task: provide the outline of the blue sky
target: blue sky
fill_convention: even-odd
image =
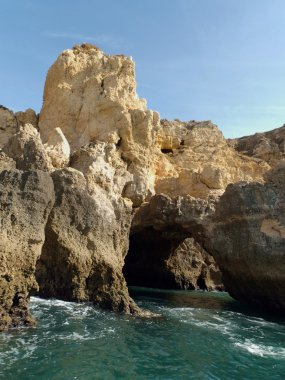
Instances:
[[[16,111],[31,107],[40,112],[45,75],[49,67],[61,51],[81,42],[95,43],[107,53],[121,53],[133,56],[136,66],[137,89],[139,96],[147,99],[149,108],[159,111],[163,118],[187,120],[210,120],[219,125],[226,137],[234,137],[272,129],[281,126],[285,121],[285,0],[92,0],[0,0],[0,44],[1,48],[0,71],[0,103]]]

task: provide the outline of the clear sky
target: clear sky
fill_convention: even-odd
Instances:
[[[132,56],[136,63],[137,89],[139,96],[147,99],[149,108],[159,111],[162,118],[186,120],[210,120],[219,125],[226,137],[235,137],[276,128],[285,123],[285,0],[69,0],[0,0],[0,44],[1,48],[0,71],[0,103],[16,111],[31,107],[40,112],[45,75],[49,67],[61,51],[81,42],[94,43],[108,53],[121,53]]]

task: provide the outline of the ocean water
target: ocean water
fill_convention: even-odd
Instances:
[[[37,327],[11,331],[0,335],[0,379],[14,379],[60,380],[75,379],[142,379],[247,380],[285,380],[285,321],[244,308],[225,293],[214,293],[175,291],[164,291],[134,288],[131,292],[139,305],[160,314],[159,318],[143,319],[117,315],[97,309],[87,304],[77,304],[55,300],[31,299],[31,310],[38,320]]]

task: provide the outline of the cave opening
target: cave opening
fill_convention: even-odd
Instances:
[[[125,259],[125,264],[123,270],[124,275],[127,282],[128,286],[138,286],[156,288],[175,289],[179,289],[172,272],[168,270],[167,262],[172,253],[179,245],[183,239],[183,236],[169,238],[171,232],[157,231],[150,226],[142,231],[132,234],[130,237],[129,251]]]
[[[177,226],[169,226],[160,231],[148,226],[132,233],[130,237],[129,251],[126,257],[123,272],[128,286],[136,286],[154,288],[179,290],[222,290],[223,288],[221,273],[211,254],[208,253],[203,247],[202,235],[199,226],[193,226],[191,236],[189,231]]]

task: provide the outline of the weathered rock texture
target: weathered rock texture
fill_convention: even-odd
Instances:
[[[0,106],[0,148],[4,148],[3,147],[14,133],[16,133],[18,124],[15,116],[14,113],[7,108],[2,106]]]
[[[270,168],[267,164],[237,153],[234,149],[230,148],[219,129],[210,122],[191,122],[184,123],[177,120],[172,122],[164,120],[160,124],[158,113],[146,109],[146,101],[137,97],[133,60],[124,56],[108,56],[94,46],[84,45],[63,52],[49,70],[45,86],[43,107],[40,116],[39,126],[41,135],[47,149],[52,137],[57,129],[66,137],[72,153],[90,142],[99,141],[116,144],[119,153],[128,166],[127,170],[133,177],[124,190],[124,196],[132,200],[136,207],[156,193],[164,193],[171,196],[184,195],[188,194],[205,199],[211,194],[221,195],[228,184],[242,180],[249,181],[256,180],[262,182],[262,174]]]
[[[17,122],[18,127],[23,126],[26,124],[30,124],[33,125],[34,128],[38,129],[38,116],[33,109],[30,108],[25,111],[20,111],[15,113],[15,115]]]
[[[121,55],[109,56],[94,46],[84,44],[63,52],[49,70],[45,85],[43,106],[39,118],[32,109],[15,113],[0,106],[0,206],[3,237],[1,241],[0,283],[1,327],[29,321],[27,302],[30,291],[37,286],[34,277],[35,263],[38,258],[36,273],[41,295],[58,297],[66,300],[91,301],[103,307],[129,313],[141,313],[129,296],[122,270],[127,255],[124,272],[129,282],[135,284],[184,289],[222,289],[221,274],[211,254],[213,249],[225,273],[226,284],[234,284],[232,262],[219,253],[223,245],[237,254],[231,244],[237,239],[236,230],[250,242],[255,237],[265,239],[267,247],[279,247],[275,234],[282,222],[277,205],[282,198],[280,185],[275,181],[262,187],[263,175],[284,152],[284,140],[279,133],[266,134],[266,143],[247,140],[232,142],[236,150],[227,143],[219,129],[210,122],[187,122],[160,120],[158,113],[147,109],[145,100],[137,98],[133,59]],[[207,245],[208,223],[215,210],[215,205],[229,183],[257,181],[261,184],[229,186],[215,215],[214,230],[220,232],[216,242]],[[261,294],[261,285],[253,283],[257,277],[247,275],[253,294]],[[239,298],[245,292],[246,282],[241,280],[242,287],[230,291]],[[258,235],[254,228],[259,224],[260,212],[265,220]],[[254,262],[257,249],[253,244],[248,252],[253,252],[249,261]],[[237,266],[237,277],[243,273],[242,265]],[[245,220],[247,228],[240,222],[232,230],[232,224]],[[257,206],[252,215],[248,211],[256,202]],[[271,285],[280,277],[270,276]],[[245,251],[244,242],[239,241],[240,248]],[[242,259],[246,269],[250,267],[246,260]],[[24,171],[4,171],[17,168]],[[245,190],[251,200],[242,195]],[[250,158],[238,151],[255,156]],[[270,144],[270,155],[265,149]],[[232,200],[231,190],[237,198]],[[268,191],[276,201],[270,200]],[[130,248],[127,256],[131,230]],[[229,199],[233,204],[224,204]],[[45,233],[45,241],[40,254]],[[51,210],[54,195],[55,203]]]
[[[234,147],[237,151],[249,156],[266,161],[269,165],[274,166],[281,160],[285,158],[285,125],[280,128],[275,129],[271,131],[260,133],[235,139],[229,139],[228,142],[230,146]]]
[[[221,269],[225,286],[232,296],[240,300],[269,309],[285,310],[285,165],[283,161],[277,167],[264,175],[267,183],[263,185],[256,183],[246,184],[242,183],[230,185],[221,198],[214,215],[211,233],[211,242],[209,247]]]
[[[57,297],[65,300],[82,301],[91,301],[103,307],[116,311],[130,313],[139,313],[139,309],[129,296],[125,280],[122,273],[122,269],[129,242],[128,238],[132,214],[132,203],[120,196],[121,186],[116,187],[123,177],[116,178],[116,169],[105,158],[111,155],[110,146],[103,143],[83,148],[74,159],[76,163],[86,175],[86,180],[82,173],[75,169],[68,169],[58,170],[52,173],[56,197],[55,205],[50,215],[45,231],[46,239],[41,257],[37,266],[37,277],[40,287],[40,294],[49,297]],[[126,163],[120,162],[118,166]]]
[[[130,250],[126,260],[124,271],[128,283],[135,285],[140,285],[163,288],[180,289],[197,289],[222,290],[221,274],[212,256],[207,253],[199,243],[204,241],[204,224],[205,218],[214,212],[215,200],[207,201],[190,197],[177,197],[173,199],[164,195],[158,195],[153,197],[149,203],[142,206],[137,212],[134,218],[130,240]]]
[[[134,64],[132,59],[121,55],[113,56],[106,55],[94,46],[83,45],[63,52],[49,70],[45,85],[43,106],[40,116],[39,126],[43,141],[48,147],[50,138],[56,128],[60,128],[69,143],[72,152],[91,142],[99,141],[116,144],[121,156],[128,164],[128,171],[133,175],[133,179],[125,190],[125,194],[137,205],[154,193],[154,156],[158,150],[156,137],[159,127],[159,115],[155,112],[146,110],[146,101],[138,98],[136,94],[136,84],[134,74]]]
[[[237,153],[233,148],[229,147],[221,132],[218,127],[210,122],[198,122],[192,121],[186,122],[162,120],[161,124],[160,141],[162,154],[158,161],[156,175],[156,183],[155,187],[156,193],[163,193],[171,196],[186,195],[207,199],[209,195],[221,196],[228,184],[240,181],[263,181],[262,176],[270,167],[263,161],[257,162],[253,159]]]
[[[34,110],[28,109],[25,111],[13,113],[14,112],[5,107],[0,105],[0,150],[7,143],[10,138],[18,131],[19,127],[28,124],[32,124],[36,129],[38,122],[38,118]]]
[[[28,310],[28,302],[29,296],[32,290],[37,289],[37,285],[34,274],[36,261],[40,255],[45,236],[44,232],[46,221],[54,200],[53,184],[51,179],[48,174],[38,171],[21,172],[17,170],[4,170],[0,172],[0,228],[1,232],[0,247],[0,330],[21,324],[28,324],[33,322]]]
[[[0,149],[0,170],[2,170],[7,169],[7,170],[11,169],[15,169],[16,167],[16,163],[12,158],[8,156]]]
[[[17,169],[24,170],[36,169],[46,171],[53,169],[50,157],[48,155],[43,145],[38,131],[34,128],[32,124],[25,124],[24,126],[20,126],[18,130],[14,135],[10,137],[6,144],[3,147],[3,151],[11,158],[15,160]]]

